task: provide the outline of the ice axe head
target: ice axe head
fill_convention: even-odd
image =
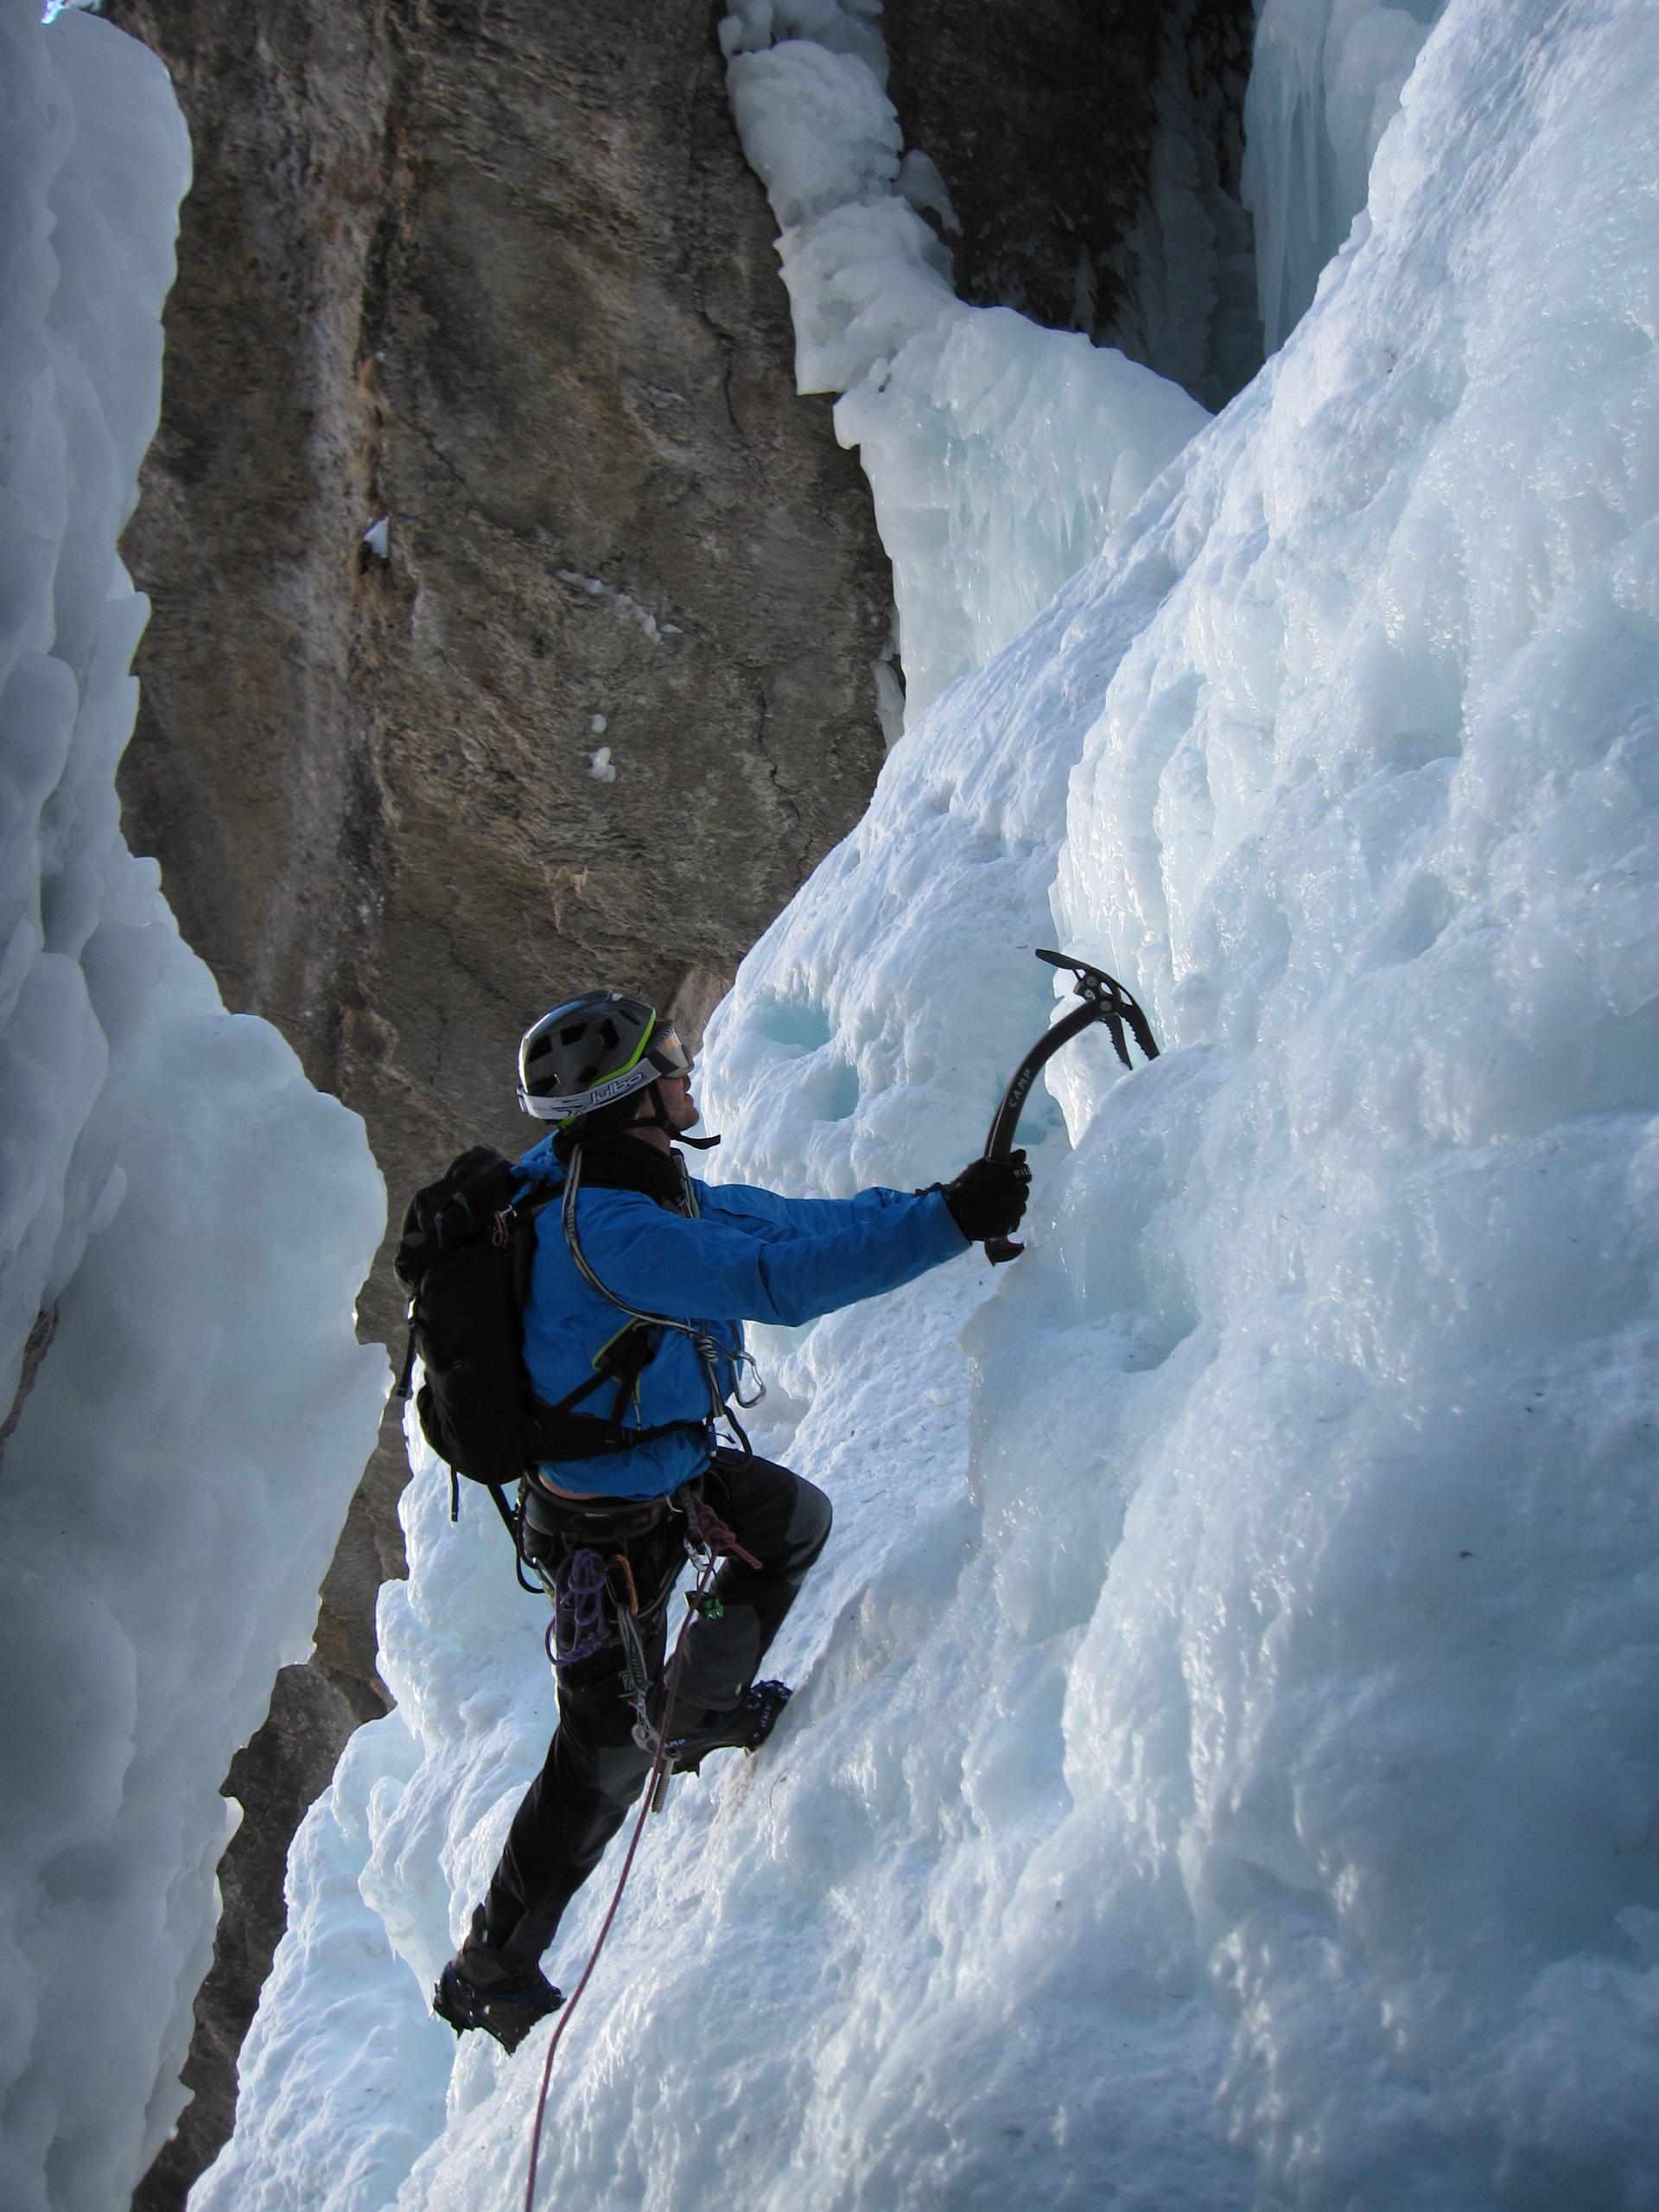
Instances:
[[[1037,949],[1037,958],[1077,978],[1074,988],[1092,1011],[1093,1018],[1109,1028],[1117,1056],[1126,1069],[1132,1065],[1124,1033],[1126,1026],[1147,1061],[1160,1055],[1145,1014],[1132,995],[1115,977],[1082,961],[1051,950]]]

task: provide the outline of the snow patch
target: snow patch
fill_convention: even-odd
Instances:
[[[636,624],[652,642],[681,634],[680,626],[671,622],[660,622],[646,607],[629,594],[600,578],[589,576],[566,568],[555,571],[556,580],[578,589],[592,598],[607,601],[620,616]]]

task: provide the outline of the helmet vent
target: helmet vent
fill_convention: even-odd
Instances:
[[[664,1064],[660,1058],[646,1060],[644,1050],[658,1021],[655,1010],[646,1002],[615,991],[589,993],[557,1007],[524,1033],[519,1050],[519,1103],[537,1119],[565,1121],[649,1084]]]

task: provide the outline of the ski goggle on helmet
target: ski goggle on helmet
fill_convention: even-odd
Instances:
[[[646,1002],[614,990],[588,992],[556,1007],[524,1033],[518,1052],[518,1099],[523,1110],[541,1121],[564,1122],[647,1087],[660,1077],[689,1073],[693,1062],[671,1026]]]

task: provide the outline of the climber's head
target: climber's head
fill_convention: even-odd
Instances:
[[[540,1019],[523,1035],[518,1053],[518,1098],[523,1109],[539,1120],[556,1123],[562,1133],[588,1135],[627,1128],[665,1147],[672,1135],[693,1126],[698,1116],[690,1093],[691,1059],[671,1023],[645,1001],[615,990],[596,990],[564,1001]]]

